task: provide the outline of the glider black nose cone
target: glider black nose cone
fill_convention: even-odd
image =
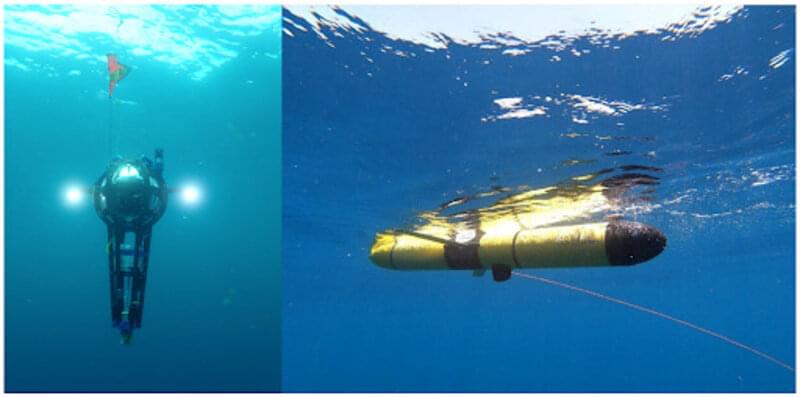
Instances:
[[[605,244],[607,256],[610,264],[615,265],[634,265],[648,260],[653,258],[662,252],[666,245],[666,237],[658,230],[651,226],[634,222],[615,221],[608,224],[606,231]]]

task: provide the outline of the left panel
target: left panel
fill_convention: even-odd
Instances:
[[[4,7],[5,185],[5,391],[10,392],[128,392],[135,391],[264,392],[280,391],[281,91],[281,8],[276,6],[44,6],[18,5]]]

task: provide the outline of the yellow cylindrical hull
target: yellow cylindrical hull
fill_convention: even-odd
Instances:
[[[666,238],[654,228],[640,223],[613,221],[567,226],[527,229],[514,225],[497,225],[481,230],[469,231],[465,234],[454,231],[453,236],[469,236],[469,240],[461,242],[441,236],[429,236],[415,232],[389,231],[378,234],[371,250],[370,257],[375,264],[387,268],[401,270],[470,269],[490,269],[496,266],[512,268],[574,267],[613,265],[631,265],[645,261],[660,253],[666,243]]]

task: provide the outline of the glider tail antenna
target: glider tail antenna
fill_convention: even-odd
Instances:
[[[587,289],[561,282],[534,275],[512,271],[513,275],[570,290],[633,309],[638,311],[656,316],[702,333],[716,338],[741,349],[749,352],[793,372],[795,369],[786,363],[754,348],[729,337],[676,317],[657,311],[653,309],[635,304],[613,297],[609,296]]]

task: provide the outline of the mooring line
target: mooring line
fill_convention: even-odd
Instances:
[[[638,311],[654,315],[719,339],[734,346],[747,351],[782,367],[790,371],[794,372],[794,368],[786,363],[752,347],[726,336],[684,320],[653,309],[632,303],[587,289],[538,276],[512,271],[512,275],[533,280],[585,294],[597,298],[610,302],[625,306]]]

